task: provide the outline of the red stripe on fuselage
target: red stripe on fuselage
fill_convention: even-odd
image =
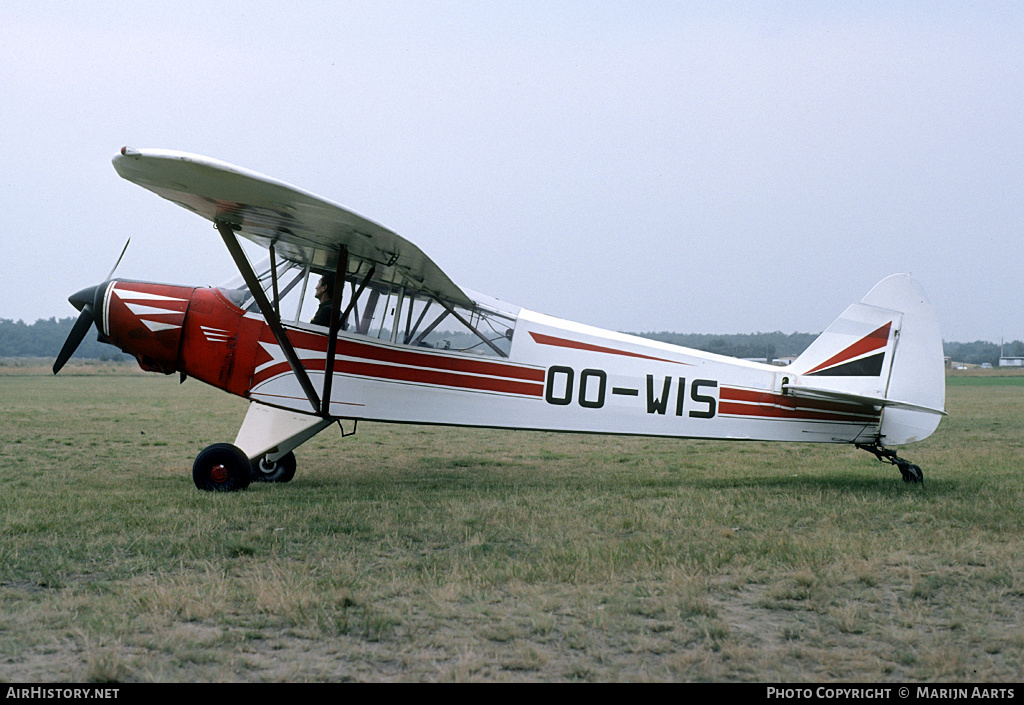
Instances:
[[[539,382],[544,381],[545,373],[543,369],[532,367],[432,353],[425,349],[406,348],[402,349],[366,343],[345,338],[339,338],[336,348],[336,355],[360,358],[383,362],[442,370],[446,370]],[[288,336],[294,347],[327,353],[327,337],[289,329]],[[277,343],[271,335],[263,335],[263,341],[270,343]]]
[[[797,399],[793,397],[761,391],[723,387],[720,391],[718,412],[723,415],[752,416],[766,418],[817,421],[836,421],[862,424],[867,423],[878,423],[880,413],[869,406],[809,399]]]
[[[432,369],[389,365],[377,363],[340,359],[335,361],[334,373],[372,378],[386,381],[414,383],[457,388],[461,389],[539,397],[543,395],[543,384],[537,383],[441,371]],[[305,369],[312,371],[325,371],[326,361],[322,359],[312,360],[303,360]],[[291,370],[285,362],[264,371],[268,377]]]
[[[579,350],[604,353],[650,360],[680,364],[690,364],[672,360],[611,348],[581,342],[534,332],[529,333],[534,341],[540,344]]]
[[[345,339],[339,339],[336,348],[337,357],[334,368],[336,373],[370,377],[393,381],[454,387],[463,389],[535,396],[543,396],[544,369],[424,352],[413,349],[402,350]],[[327,337],[290,329],[287,335],[301,358],[304,351],[311,350],[326,355]],[[261,370],[254,375],[253,385],[291,369],[285,361]],[[303,366],[310,371],[324,371],[327,365],[324,358],[302,359]],[[264,350],[256,362],[257,367],[273,360]],[[278,345],[272,336],[265,333],[261,340],[268,345]]]

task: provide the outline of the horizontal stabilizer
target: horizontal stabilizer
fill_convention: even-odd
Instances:
[[[945,410],[888,398],[881,396],[857,394],[821,388],[792,385],[783,385],[783,394],[802,398],[821,399],[833,401],[844,401],[873,406],[881,408],[888,407],[905,409],[946,416]]]

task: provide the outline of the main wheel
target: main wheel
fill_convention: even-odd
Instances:
[[[294,477],[296,469],[296,459],[293,452],[290,451],[276,461],[270,461],[265,455],[253,461],[252,466],[252,481],[272,482],[279,483],[289,482]]]
[[[251,465],[247,456],[236,446],[226,443],[220,443],[209,446],[199,453],[194,462],[193,469],[193,479],[197,488],[206,491],[236,491],[244,489],[250,484],[252,473]]]

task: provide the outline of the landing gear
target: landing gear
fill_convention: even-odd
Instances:
[[[874,454],[881,461],[887,461],[896,466],[901,473],[904,482],[908,483],[923,484],[923,473],[920,467],[901,458],[899,458],[895,451],[888,449],[876,442],[875,444],[856,444],[856,447]]]
[[[294,477],[296,470],[296,459],[294,453],[290,451],[275,461],[269,460],[267,456],[259,457],[252,462],[252,480],[259,482],[269,482],[282,483],[290,481]]]
[[[249,458],[236,446],[226,443],[218,443],[207,447],[196,457],[193,467],[193,480],[198,489],[208,491],[236,491],[244,489],[250,484],[252,473]]]

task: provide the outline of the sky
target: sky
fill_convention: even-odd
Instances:
[[[116,176],[110,160],[123,145],[193,152],[240,165],[313,192],[386,226],[419,246],[458,284],[526,308],[613,330],[695,333],[819,332],[889,273],[908,272],[919,280],[935,306],[946,341],[1024,340],[1024,2],[820,2],[472,1],[130,2],[6,0],[0,31],[0,241],[3,247],[0,317],[17,320],[77,316],[66,297],[105,278],[130,237],[117,276],[165,283],[218,285],[236,272],[212,224]]]

